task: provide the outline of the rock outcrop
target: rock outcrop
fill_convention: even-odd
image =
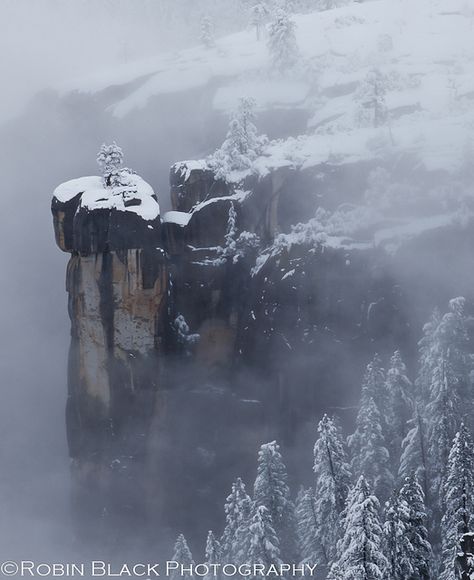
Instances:
[[[313,422],[325,410],[356,401],[363,364],[376,351],[387,354],[400,347],[411,361],[420,325],[434,305],[466,290],[472,280],[465,276],[455,287],[443,278],[442,268],[469,263],[473,239],[472,227],[440,226],[407,238],[394,252],[370,242],[291,236],[291,225],[310,217],[327,196],[313,173],[282,167],[261,178],[250,175],[237,185],[215,181],[211,170],[202,163],[190,162],[174,165],[170,177],[173,210],[161,217],[154,192],[137,177],[135,191],[105,191],[97,177],[68,182],[56,190],[52,206],[57,244],[71,255],[67,273],[71,327],[67,414],[68,436],[79,506],[99,518],[105,514],[143,519],[158,517],[174,529],[208,529],[234,476],[251,477],[254,453],[260,442],[276,437],[286,446],[289,463],[313,442]],[[439,269],[428,271],[430,248],[438,248]],[[298,193],[296,207],[290,207],[292,188]],[[458,247],[456,260],[447,249]],[[295,460],[294,472],[298,477],[299,464]]]

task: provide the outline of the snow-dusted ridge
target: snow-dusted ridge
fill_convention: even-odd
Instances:
[[[130,174],[129,179],[130,183],[126,186],[117,186],[110,188],[105,188],[102,177],[96,176],[88,176],[68,181],[58,186],[54,192],[54,197],[59,201],[65,203],[81,193],[80,207],[91,211],[104,209],[121,211],[135,214],[147,221],[154,221],[160,214],[160,209],[152,187],[138,175]]]

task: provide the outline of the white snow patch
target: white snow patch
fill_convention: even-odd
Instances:
[[[199,170],[204,170],[208,169],[208,165],[206,160],[187,160],[185,161],[181,161],[173,165],[173,168],[176,172],[179,171],[181,176],[184,177],[184,181],[188,180],[190,176],[192,171]]]
[[[91,189],[102,188],[102,178],[98,176],[86,176],[70,180],[59,185],[54,191],[54,197],[58,199],[58,201],[65,203],[69,201],[79,194]]]
[[[178,225],[182,227],[187,226],[193,214],[190,213],[182,212],[172,210],[174,211],[169,211],[164,214],[162,219],[163,223],[172,223]]]
[[[282,281],[288,278],[293,276],[295,273],[295,269],[293,269],[289,271],[281,278]]]
[[[233,202],[242,203],[251,193],[250,191],[238,190],[235,193],[229,196],[223,196],[219,197],[211,198],[196,205],[193,209],[191,215],[200,211],[204,208],[215,203],[223,201],[229,201]]]
[[[55,197],[62,202],[66,202],[82,192],[80,207],[86,208],[91,211],[102,209],[112,209],[125,212],[134,213],[147,221],[152,221],[160,215],[159,203],[154,198],[154,192],[151,186],[139,176],[131,173],[129,186],[108,188],[104,187],[102,178],[98,176],[91,176],[75,179],[64,183],[57,187],[54,193]]]

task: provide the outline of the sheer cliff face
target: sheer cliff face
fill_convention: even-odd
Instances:
[[[67,429],[79,510],[100,518],[104,512],[133,515],[139,525],[146,518],[158,517],[175,529],[209,529],[233,477],[241,475],[250,481],[255,448],[264,441],[277,437],[287,448],[287,458],[299,478],[299,453],[310,453],[314,420],[323,412],[355,402],[362,368],[376,350],[383,355],[401,347],[410,361],[419,329],[433,306],[467,290],[474,281],[466,264],[472,263],[473,227],[435,227],[408,237],[390,254],[382,247],[350,240],[315,239],[298,229],[285,237],[292,225],[312,215],[326,194],[311,173],[280,168],[260,180],[250,175],[238,187],[216,181],[208,168],[180,163],[171,170],[172,211],[160,217],[154,194],[147,190],[143,196],[95,190],[97,177],[68,183],[57,190],[52,207],[58,247],[71,254],[67,272],[71,334],[68,384]],[[449,268],[454,275],[447,280],[442,268]]]
[[[146,456],[147,436],[154,413],[156,395],[160,384],[162,339],[168,291],[168,271],[164,252],[158,244],[160,237],[160,218],[151,215],[146,219],[134,210],[143,204],[138,197],[130,204],[131,212],[112,204],[108,207],[89,208],[83,197],[87,195],[87,183],[72,184],[72,191],[58,192],[52,203],[56,238],[59,248],[71,254],[66,277],[71,325],[71,341],[69,361],[67,416],[67,431],[79,506],[83,509],[88,506],[99,513],[108,505],[120,472],[137,481],[143,480],[141,467],[136,473],[135,458]]]

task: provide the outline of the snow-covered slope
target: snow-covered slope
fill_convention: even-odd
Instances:
[[[289,79],[274,78],[268,68],[268,57],[265,39],[257,41],[253,29],[221,38],[214,49],[197,47],[113,70],[60,87],[65,93],[73,90],[94,93],[112,86],[130,86],[129,90],[109,105],[109,111],[120,117],[142,108],[156,95],[186,91],[216,81],[214,108],[232,109],[241,95],[253,96],[260,107],[302,106],[313,111],[307,134],[297,141],[270,146],[261,170],[293,162],[307,166],[331,160],[350,162],[373,157],[380,148],[394,147],[417,153],[429,169],[451,169],[459,166],[474,126],[474,46],[471,40],[474,27],[474,7],[464,0],[417,0],[374,0],[363,3],[355,2],[336,9],[295,16],[302,68]],[[387,80],[387,104],[391,121],[383,128],[360,127],[357,118],[357,89],[369,71],[376,66]]]
[[[366,198],[370,211],[363,210],[363,228],[373,227],[376,222],[403,224],[403,228],[414,229],[406,221],[408,217],[422,220],[446,213],[470,212],[472,194],[469,180],[465,179],[474,160],[473,132],[474,128],[474,5],[464,0],[373,0],[353,3],[327,11],[293,15],[301,57],[300,67],[284,78],[271,72],[265,38],[257,41],[255,31],[250,29],[219,39],[214,49],[197,47],[124,67],[62,87],[64,93],[77,90],[93,94],[118,85],[122,89],[108,96],[108,112],[122,119],[146,106],[153,97],[213,85],[213,106],[216,111],[231,110],[242,95],[254,97],[258,109],[304,108],[310,119],[305,133],[284,140],[270,141],[248,171],[229,175],[229,180],[239,182],[249,171],[263,177],[280,166],[301,169],[337,167],[364,162],[383,168],[369,178],[367,188],[354,192],[354,201]],[[361,120],[361,92],[372,70],[379,71],[383,79],[387,119],[377,126]],[[335,220],[344,227],[332,227],[332,235],[355,235],[352,222],[360,218],[361,209],[343,211],[348,220],[342,220],[340,211]],[[443,178],[419,178],[420,171],[424,174],[442,172]],[[401,165],[410,157],[409,175]]]

